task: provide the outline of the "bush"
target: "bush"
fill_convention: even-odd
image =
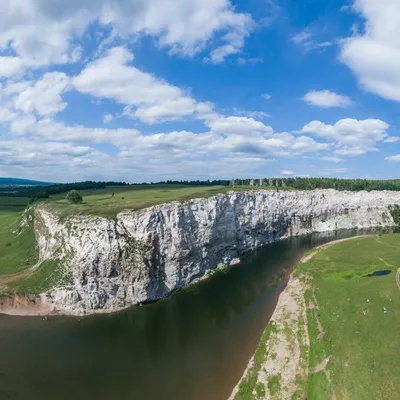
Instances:
[[[75,190],[71,190],[66,196],[66,200],[73,204],[78,204],[83,202],[83,198],[82,197],[79,193],[79,192]]]

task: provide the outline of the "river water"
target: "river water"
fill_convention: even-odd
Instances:
[[[268,245],[245,256],[241,264],[233,267],[228,271],[179,292],[160,302],[130,309],[117,314],[94,316],[84,318],[56,317],[49,318],[0,316],[0,400],[72,400],[89,399],[104,400],[147,399],[154,400],[216,400],[227,399],[245,369],[274,310],[278,297],[295,265],[304,253],[313,247],[331,240],[353,235],[360,232],[342,232],[328,235],[313,235],[289,239]]]

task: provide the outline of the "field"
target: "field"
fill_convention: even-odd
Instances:
[[[313,281],[306,293],[308,327],[311,343],[310,348],[307,399],[400,399],[400,359],[398,350],[400,325],[400,290],[396,283],[396,273],[400,265],[400,234],[355,239],[333,245],[315,252],[308,261],[300,265],[296,272],[297,276],[306,276]],[[380,270],[390,271],[389,275],[369,277],[366,276]]]
[[[125,210],[137,210],[156,205],[176,201],[183,202],[195,198],[208,197],[233,190],[231,187],[223,186],[201,186],[167,185],[139,185],[137,186],[114,186],[103,189],[88,190],[80,192],[84,200],[82,204],[74,205],[69,204],[65,199],[65,193],[51,197],[50,204],[62,215],[69,215],[75,213],[80,213],[91,214],[109,217],[113,217],[119,212]],[[258,188],[251,186],[239,186],[234,188],[235,191],[244,191]]]
[[[0,277],[12,273],[18,273],[34,265],[37,261],[37,251],[34,233],[32,227],[20,231],[20,222],[21,216],[25,208],[29,204],[29,199],[9,197],[0,197]]]

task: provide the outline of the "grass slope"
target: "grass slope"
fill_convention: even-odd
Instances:
[[[304,275],[312,279],[311,289],[304,295],[309,304],[308,315],[308,326],[311,344],[310,349],[308,388],[307,399],[400,399],[400,359],[398,355],[398,345],[400,326],[400,292],[395,279],[396,271],[400,266],[400,235],[396,234],[356,239],[336,244],[318,252],[307,262],[299,266],[296,272],[299,276]],[[378,270],[391,270],[392,274],[376,277],[364,277],[368,274]],[[319,370],[318,365],[330,356],[326,370]],[[387,307],[387,313],[383,313],[383,307]]]
[[[37,262],[38,256],[34,231],[32,226],[26,228],[21,230],[20,227],[21,210],[8,209],[0,208],[0,276],[16,273],[20,272],[32,266]]]
[[[63,216],[67,216],[76,213],[80,213],[97,215],[109,217],[115,217],[117,213],[126,210],[138,210],[152,206],[175,201],[183,202],[195,198],[204,198],[227,192],[232,191],[232,187],[222,186],[198,186],[176,185],[158,185],[145,185],[128,187],[124,186],[114,186],[104,189],[81,191],[84,201],[82,204],[74,205],[69,204],[65,199],[65,194],[56,195],[52,197],[49,203],[58,212]],[[234,187],[234,191],[244,191],[257,189],[257,187],[249,186]]]

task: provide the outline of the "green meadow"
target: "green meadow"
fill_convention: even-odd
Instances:
[[[399,343],[400,321],[400,290],[396,282],[396,273],[400,265],[400,234],[394,234],[354,239],[335,244],[329,247],[313,251],[314,255],[309,261],[300,265],[294,274],[304,277],[308,283],[308,289],[304,295],[308,304],[307,312],[310,341],[309,373],[307,387],[307,399],[354,399],[358,400],[375,399],[395,400],[400,398],[400,362]],[[371,273],[384,270],[392,271],[389,275],[368,277]],[[325,369],[317,368],[325,359],[329,359]]]
[[[115,217],[120,211],[129,210],[135,211],[157,205],[176,201],[181,202],[187,201],[196,198],[206,198],[233,190],[238,192],[259,189],[261,189],[253,186],[238,186],[234,188],[227,186],[203,186],[169,185],[156,184],[152,185],[120,186],[113,186],[102,189],[97,189],[78,191],[83,197],[83,204],[70,204],[65,198],[66,193],[53,196],[47,202],[49,206],[63,216],[80,213],[109,217]],[[262,187],[262,189],[271,189],[266,187]]]
[[[25,229],[21,229],[20,224],[21,218],[24,211],[29,202],[29,198],[7,197],[0,197],[0,277],[6,275],[20,272],[32,266],[37,262],[38,257],[34,232],[32,226]]]

